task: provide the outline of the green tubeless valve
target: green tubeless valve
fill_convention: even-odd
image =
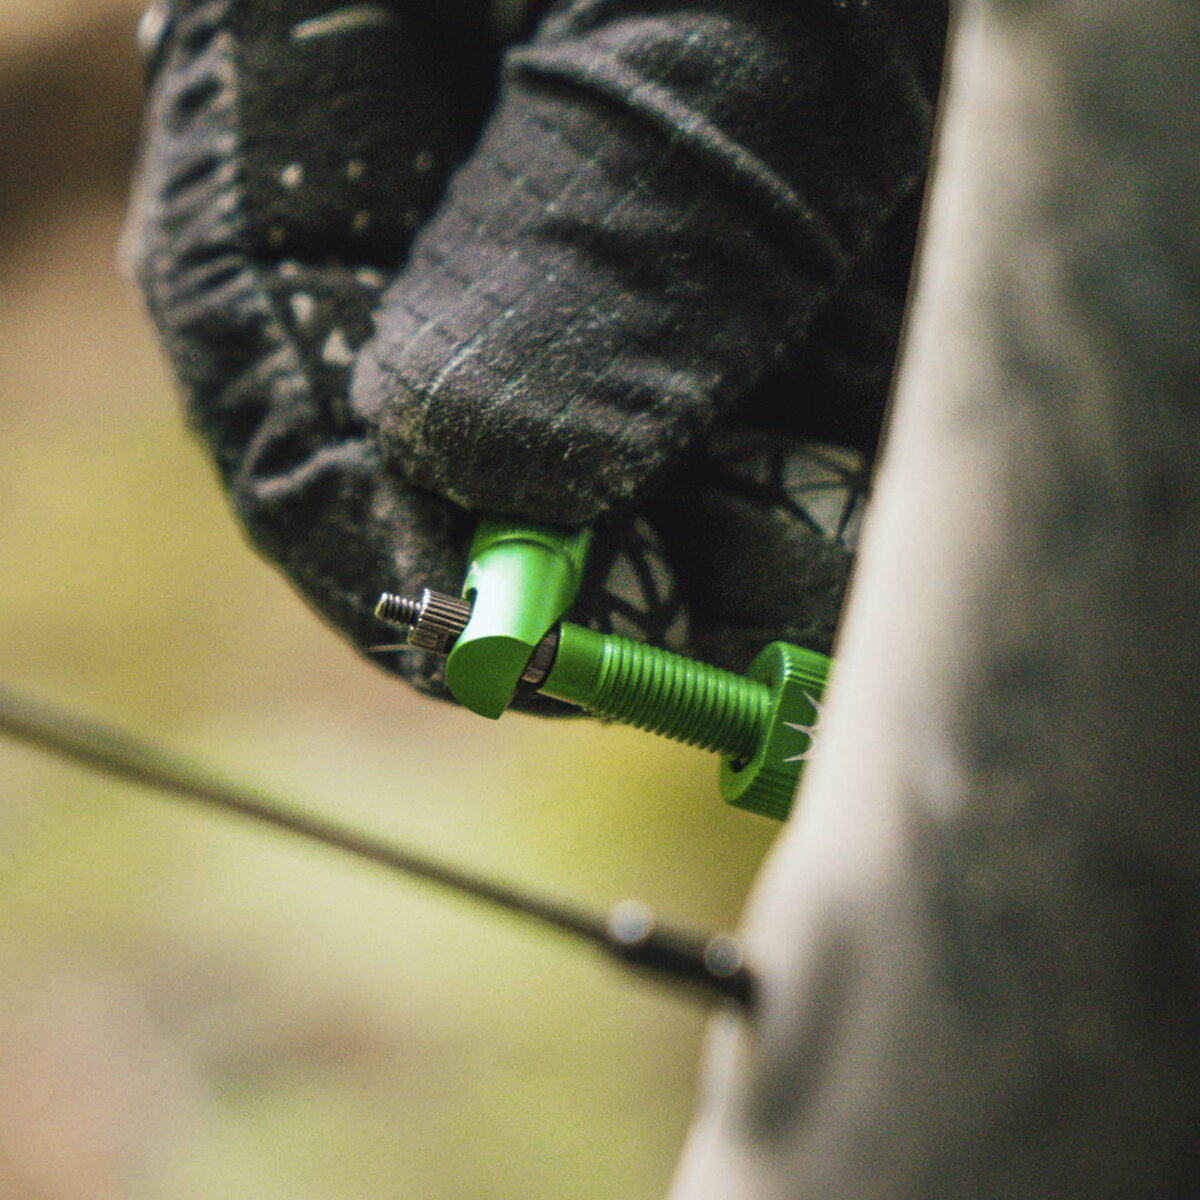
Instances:
[[[427,591],[416,601],[385,594],[375,609],[380,618],[409,627],[409,644],[447,654],[446,683],[457,700],[483,716],[499,717],[522,682],[600,716],[720,753],[720,784],[723,797],[734,805],[781,820],[786,817],[807,753],[831,662],[825,656],[782,642],[771,643],[753,661],[744,676],[644,644],[561,621],[579,587],[587,551],[587,531],[574,534],[546,527],[483,521],[472,546],[462,600]]]

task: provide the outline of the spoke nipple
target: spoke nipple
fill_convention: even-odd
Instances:
[[[656,931],[656,920],[653,912],[647,905],[635,900],[624,900],[616,905],[610,912],[607,919],[607,927],[610,938],[619,946],[630,948],[644,945]]]

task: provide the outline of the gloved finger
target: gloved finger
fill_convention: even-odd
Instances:
[[[794,4],[757,0],[573,0],[558,7],[530,43],[507,54],[502,98],[475,152],[454,178],[448,199],[418,236],[411,258],[388,290],[355,374],[354,408],[374,430],[384,455],[412,482],[474,509],[575,524],[643,506],[708,429],[744,409],[765,377],[803,359],[804,341],[920,188],[937,85],[943,13],[939,6]],[[788,428],[806,434],[805,397],[798,395]],[[902,282],[891,309],[898,324]]]
[[[319,610],[363,647],[387,635],[372,615],[373,594],[382,583],[413,576],[452,591],[460,576],[470,521],[446,501],[411,490],[380,462],[377,449],[346,402],[349,366],[365,338],[386,277],[404,259],[413,230],[434,206],[450,169],[473,141],[487,98],[487,37],[467,46],[402,6],[356,5],[333,11],[307,0],[176,0],[159,19],[146,137],[126,235],[126,248],[184,390],[190,419],[207,444],[238,514],[260,551],[280,565]],[[388,664],[422,685],[434,680],[437,665],[416,654]]]

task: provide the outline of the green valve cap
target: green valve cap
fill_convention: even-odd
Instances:
[[[720,768],[720,786],[724,800],[736,806],[780,821],[787,817],[808,754],[819,715],[818,703],[826,685],[830,660],[825,656],[782,641],[769,644],[750,664],[746,676],[766,684],[770,693],[769,707],[756,753],[744,764],[723,757]]]
[[[505,711],[537,646],[571,604],[581,582],[591,531],[572,532],[548,527],[488,519],[481,522],[470,550],[470,563],[463,588],[463,596],[470,604],[470,618],[450,650],[445,670],[447,687],[459,703],[483,716],[496,720]]]

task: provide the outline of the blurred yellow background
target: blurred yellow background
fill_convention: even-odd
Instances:
[[[634,1200],[662,1195],[691,1108],[703,1009],[606,966],[583,948],[287,838],[91,776],[0,740],[0,1196],[5,1200],[186,1200],[204,1197]],[[0,680],[136,730],[347,821],[538,889],[600,906],[633,894],[682,924],[731,927],[775,826],[720,805],[714,759],[625,730],[510,716],[496,725],[419,698],[353,655],[243,543],[200,450],[183,429],[173,391],[134,297],[114,266],[122,200],[136,133],[140,80],[132,37],[139,5],[121,0],[0,0]]]

